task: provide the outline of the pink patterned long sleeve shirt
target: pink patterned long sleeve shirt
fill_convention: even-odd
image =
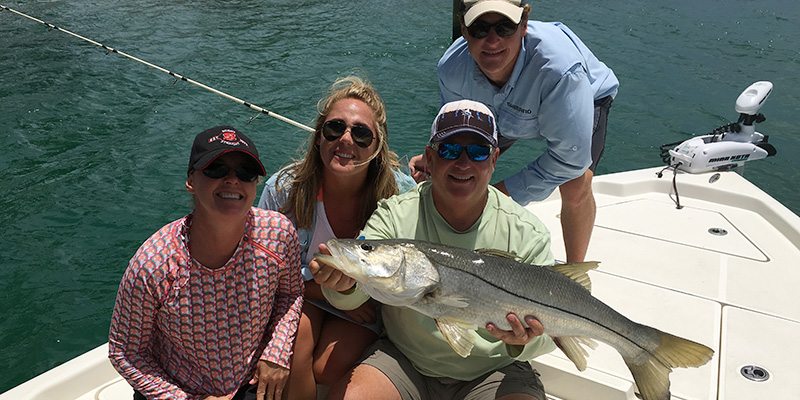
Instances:
[[[131,260],[121,281],[111,322],[109,338],[109,359],[116,369],[135,389],[150,399],[192,399],[233,394],[243,383],[251,378],[259,358],[288,368],[302,307],[303,279],[300,270],[299,244],[293,224],[282,214],[252,207],[243,239],[229,261],[219,269],[209,269],[199,264],[190,256],[186,239],[192,214],[164,226],[143,244]]]

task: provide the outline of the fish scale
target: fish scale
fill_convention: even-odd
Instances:
[[[331,255],[318,255],[318,260],[339,270],[356,280],[361,288],[376,300],[391,306],[406,306],[433,319],[443,338],[455,352],[467,358],[472,350],[475,332],[490,321],[502,329],[511,330],[505,316],[509,313],[534,316],[543,324],[545,331],[580,371],[587,367],[585,346],[594,347],[594,340],[602,341],[618,351],[630,370],[644,400],[669,400],[669,374],[674,367],[698,367],[708,362],[713,356],[713,350],[701,344],[669,334],[630,320],[591,295],[587,271],[597,267],[597,262],[547,267],[520,263],[510,254],[495,250],[469,250],[414,240],[357,240],[333,239],[327,242]]]
[[[519,316],[532,315],[541,321],[547,334],[554,337],[563,336],[582,336],[597,335],[596,327],[603,328],[608,332],[600,339],[606,343],[617,342],[615,336],[646,351],[653,348],[642,347],[637,343],[653,343],[656,335],[644,333],[629,340],[625,338],[639,331],[636,324],[595,298],[586,290],[565,276],[546,267],[526,265],[506,258],[476,253],[467,253],[473,257],[452,257],[434,251],[428,257],[438,271],[440,278],[438,289],[440,296],[463,296],[472,299],[466,309],[447,307],[454,317],[466,318],[480,327],[491,321],[502,329],[511,330],[505,318],[506,313],[513,312]],[[540,268],[531,274],[530,268]],[[571,321],[567,325],[562,321]]]

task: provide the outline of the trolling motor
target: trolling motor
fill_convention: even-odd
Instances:
[[[729,170],[742,166],[745,162],[762,159],[777,154],[775,147],[768,143],[768,136],[755,131],[755,124],[765,121],[763,114],[757,113],[772,91],[773,85],[770,81],[760,81],[752,84],[741,93],[736,101],[735,110],[740,114],[737,122],[718,127],[708,134],[694,137],[685,141],[666,144],[660,147],[662,160],[669,166],[690,173],[699,173],[711,171]]]

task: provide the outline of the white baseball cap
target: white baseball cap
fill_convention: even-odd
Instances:
[[[501,14],[505,16],[515,23],[519,23],[524,9],[522,6],[522,0],[463,0],[463,4],[466,11],[464,15],[464,22],[466,26],[470,26],[478,17],[486,13],[493,12]]]

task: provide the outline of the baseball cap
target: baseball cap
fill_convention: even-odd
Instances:
[[[488,107],[482,103],[470,100],[459,100],[444,104],[433,122],[431,129],[430,143],[440,142],[455,134],[462,133],[474,133],[482,137],[493,146],[497,146],[498,141],[494,115]]]
[[[216,159],[225,154],[232,152],[240,152],[249,156],[255,161],[259,168],[259,175],[264,176],[266,172],[259,158],[258,152],[255,145],[247,136],[230,126],[218,126],[208,129],[198,134],[195,138],[191,150],[188,168],[188,172],[195,170],[202,170],[209,166]]]
[[[463,0],[462,4],[465,10],[464,17],[464,22],[466,26],[470,26],[478,17],[486,13],[493,12],[501,14],[505,16],[515,23],[519,23],[523,12],[523,0]]]

